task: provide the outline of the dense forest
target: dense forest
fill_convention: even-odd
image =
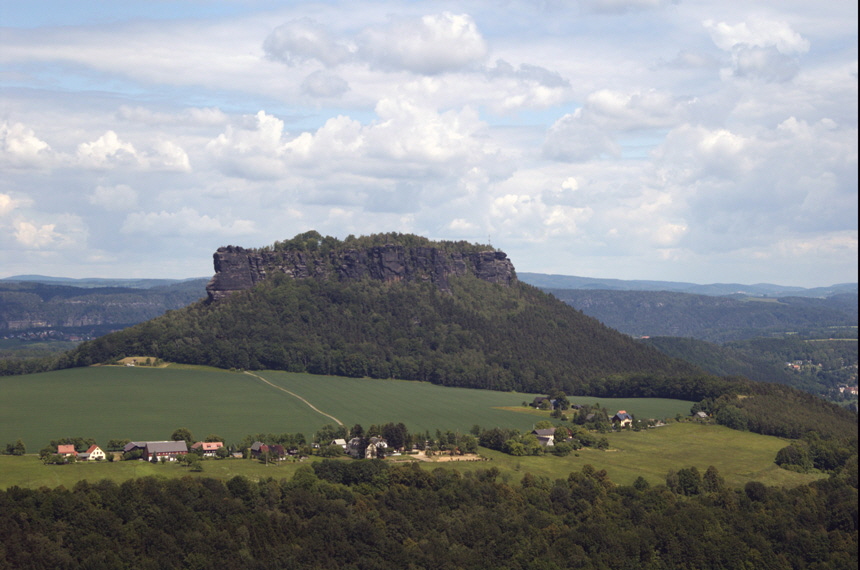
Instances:
[[[837,388],[842,385],[857,385],[858,342],[852,339],[834,339],[810,340],[790,336],[783,338],[761,338],[729,342],[721,345],[691,338],[669,337],[651,337],[642,341],[670,356],[688,361],[713,374],[721,376],[743,376],[752,380],[785,384],[836,401],[846,399]]]
[[[483,281],[471,275],[450,278],[452,293],[443,292],[429,283],[386,283],[374,280],[335,282],[310,279],[297,280],[278,273],[249,290],[241,291],[218,303],[197,303],[133,327],[87,342],[62,358],[61,366],[85,366],[127,355],[144,354],[175,362],[205,364],[230,369],[274,369],[346,376],[422,380],[444,385],[535,392],[558,388],[573,393],[586,382],[611,374],[640,373],[673,376],[702,374],[700,370],[680,360],[672,359],[603,325],[533,287],[516,281],[509,287]]]
[[[290,480],[265,479],[255,483],[239,475],[227,481],[188,477],[180,479],[139,478],[118,484],[111,481],[80,482],[71,489],[23,489],[16,486],[0,492],[0,566],[24,570],[40,568],[101,568],[124,569],[189,568],[403,570],[488,569],[558,570],[563,569],[729,570],[856,569],[858,562],[857,458],[827,479],[792,489],[772,488],[753,481],[741,489],[729,488],[715,469],[682,468],[667,475],[665,485],[651,486],[641,478],[631,486],[619,486],[588,465],[564,479],[553,480],[528,473],[515,483],[492,468],[465,474],[440,468],[431,471],[374,460],[348,461],[328,460],[301,467]]]

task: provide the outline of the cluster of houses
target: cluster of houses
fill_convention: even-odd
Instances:
[[[181,456],[188,454],[190,450],[196,451],[201,449],[203,457],[215,457],[218,449],[224,446],[223,442],[197,442],[189,448],[184,440],[178,441],[133,441],[125,445],[122,451],[124,453],[140,451],[142,460],[150,461],[157,460],[174,461]],[[58,446],[57,454],[66,458],[74,457],[78,461],[97,461],[106,459],[106,453],[96,445],[92,445],[84,452],[77,452],[74,444],[63,444]]]
[[[84,452],[78,453],[73,444],[58,445],[57,454],[65,458],[73,457],[79,461],[93,461],[104,460],[106,456],[105,452],[96,445],[92,445]]]
[[[123,454],[136,452],[140,452],[140,458],[147,461],[174,461],[191,451],[202,452],[203,457],[215,457],[224,446],[224,442],[196,442],[189,448],[184,440],[177,441],[133,441],[126,444],[122,450]],[[370,459],[389,455],[388,444],[383,437],[373,436],[366,442],[357,436],[348,441],[340,438],[330,441],[329,445],[341,447],[346,455],[356,458],[365,458]],[[259,459],[264,457],[282,461],[291,455],[297,454],[299,450],[288,450],[282,445],[264,443],[256,440],[249,449],[251,458]],[[78,453],[73,445],[58,445],[58,454],[65,457],[74,457],[80,461],[104,460],[107,454],[97,446],[93,444],[86,452]],[[546,429],[536,429],[532,431],[542,446],[550,447],[555,445],[555,434],[557,427]],[[621,429],[633,425],[633,417],[624,410],[620,410],[609,420]],[[537,397],[532,406],[540,407],[544,400],[552,407],[555,402],[545,397]],[[241,457],[242,453],[233,453],[234,456]],[[400,455],[395,449],[391,455]],[[704,417],[708,417],[703,412],[699,412]],[[574,410],[580,406],[573,405]]]
[[[203,457],[215,457],[219,449],[225,446],[223,442],[196,442],[189,448],[184,440],[176,441],[136,441],[130,442],[124,446],[123,453],[141,451],[141,458],[147,461],[174,461],[183,455],[187,455],[189,451],[202,452]]]

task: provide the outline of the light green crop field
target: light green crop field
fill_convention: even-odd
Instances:
[[[598,469],[605,469],[613,482],[623,485],[632,484],[639,475],[652,484],[664,483],[668,471],[695,466],[703,475],[709,466],[714,466],[731,486],[741,486],[752,480],[771,485],[790,487],[810,482],[825,475],[816,473],[803,474],[780,469],[774,462],[777,451],[787,445],[787,441],[780,438],[733,430],[722,426],[689,422],[670,423],[665,426],[638,432],[628,431],[605,434],[611,445],[608,451],[586,448],[563,458],[548,455],[532,458],[519,458],[488,450],[482,450],[482,454],[492,458],[496,466],[517,472],[528,471],[535,475],[543,475],[551,479],[566,478],[571,471],[578,471],[587,463]]]
[[[256,433],[303,433],[310,438],[322,425],[335,422],[330,415],[348,426],[403,422],[412,431],[437,430],[467,431],[476,424],[486,428],[501,426],[527,430],[549,413],[528,414],[521,404],[534,398],[534,394],[453,388],[411,381],[356,379],[270,371],[247,374],[208,368],[171,365],[165,368],[108,366],[72,369],[41,374],[0,377],[0,446],[22,438],[29,452],[36,452],[53,440],[65,437],[91,437],[103,445],[110,439],[151,440],[168,439],[176,428],[186,427],[199,439],[216,433],[229,444]],[[624,409],[640,417],[673,417],[678,413],[688,415],[692,403],[678,400],[638,399],[617,400],[603,399],[599,403],[612,409]],[[595,402],[594,398],[575,398],[576,403]]]
[[[778,438],[730,430],[725,427],[684,422],[671,423],[664,427],[634,432],[607,434],[611,444],[610,450],[583,449],[566,457],[547,455],[536,457],[515,457],[483,448],[479,452],[488,461],[418,462],[425,469],[445,468],[465,472],[495,467],[500,470],[502,482],[517,483],[525,473],[556,479],[565,479],[571,472],[580,471],[587,463],[599,470],[605,468],[611,480],[620,485],[631,485],[639,475],[653,485],[664,484],[668,471],[695,466],[702,474],[713,464],[731,487],[740,487],[753,479],[769,485],[793,487],[825,476],[821,474],[802,474],[779,469],[773,462],[776,451],[787,443]],[[309,464],[318,459],[313,457],[304,462],[287,462],[265,465],[257,461],[236,459],[203,461],[203,472],[194,473],[176,463],[155,464],[139,461],[113,462],[82,462],[61,466],[45,465],[34,455],[20,456],[0,456],[0,490],[14,485],[31,488],[64,486],[70,488],[80,480],[110,479],[119,482],[141,476],[178,477],[211,477],[225,480],[240,474],[256,481],[265,478],[290,479],[300,465]],[[406,455],[385,460],[400,462],[410,460]]]
[[[466,432],[474,425],[509,427],[526,431],[550,414],[521,406],[536,395],[452,388],[416,382],[343,378],[267,371],[253,375],[199,367],[171,365],[165,368],[129,367],[92,367],[41,374],[0,378],[0,446],[22,438],[30,454],[23,457],[0,456],[0,489],[13,485],[35,487],[73,486],[76,481],[108,478],[118,481],[149,475],[176,477],[189,475],[221,478],[243,475],[253,479],[291,477],[299,463],[285,463],[267,466],[248,460],[205,461],[202,473],[193,473],[177,464],[153,465],[144,462],[84,463],[62,466],[44,466],[34,454],[51,440],[68,436],[93,437],[102,445],[110,439],[167,439],[177,427],[188,427],[199,439],[214,432],[230,443],[255,433],[303,433],[309,437],[333,417],[349,426],[404,422],[412,432],[439,429]],[[568,456],[515,457],[481,449],[488,462],[422,463],[425,468],[448,467],[463,471],[499,467],[503,479],[516,482],[525,472],[560,479],[588,464],[606,471],[617,484],[630,484],[640,475],[653,484],[663,483],[668,470],[696,466],[702,473],[713,464],[731,485],[739,486],[753,479],[767,484],[793,486],[814,480],[822,475],[793,473],[779,469],[772,461],[785,440],[710,425],[671,422],[660,428],[606,434],[612,448],[606,452],[586,448]],[[689,415],[691,402],[661,399],[602,399],[574,397],[572,403],[598,403],[612,410],[624,409],[640,418],[670,418]]]

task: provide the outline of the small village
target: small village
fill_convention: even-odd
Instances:
[[[517,456],[551,453],[562,456],[584,447],[606,450],[609,442],[599,434],[616,431],[658,427],[666,424],[661,420],[639,420],[625,410],[619,410],[611,416],[604,408],[569,403],[563,393],[554,397],[540,396],[523,406],[537,410],[550,411],[553,419],[563,422],[571,420],[571,428],[545,419],[536,422],[529,433],[521,434],[516,430],[496,428],[484,430],[475,425],[469,434],[436,431],[435,438],[429,433],[410,433],[402,423],[371,426],[366,434],[359,424],[348,431],[344,426],[325,425],[309,443],[302,434],[258,435],[258,439],[248,436],[241,443],[228,446],[216,436],[210,435],[203,441],[194,441],[186,427],[177,429],[169,440],[144,441],[110,440],[103,450],[92,439],[70,438],[53,441],[38,453],[45,464],[60,465],[85,461],[113,461],[179,462],[197,470],[202,470],[201,461],[205,459],[247,459],[265,462],[303,461],[310,457],[369,459],[395,458],[417,460],[483,460],[478,453],[478,445]],[[709,415],[703,410],[693,410],[690,420],[708,422]]]

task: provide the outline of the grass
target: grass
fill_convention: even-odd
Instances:
[[[272,477],[276,479],[291,478],[299,466],[306,463],[293,462],[265,465],[257,461],[237,459],[217,460],[207,460],[203,461],[204,471],[194,472],[189,469],[176,463],[154,464],[142,461],[96,462],[80,462],[62,466],[44,465],[35,454],[23,456],[0,456],[0,490],[15,485],[28,488],[54,487],[63,486],[70,489],[79,481],[84,480],[95,481],[107,478],[118,483],[131,479],[148,476],[171,478],[188,476],[195,477],[209,477],[225,480],[237,475],[242,475],[254,480]]]
[[[103,445],[110,439],[152,440],[169,438],[175,428],[186,427],[199,439],[215,433],[231,444],[252,433],[303,433],[310,438],[322,425],[334,422],[295,397],[249,375],[211,368],[171,365],[165,368],[112,366],[79,368],[40,374],[0,377],[0,445],[22,439],[30,452],[37,451],[53,440],[63,437],[91,437]],[[501,426],[527,430],[549,413],[537,416],[520,413],[522,401],[531,401],[536,395],[445,387],[421,382],[344,378],[268,371],[256,373],[279,387],[299,395],[325,413],[336,417],[347,426],[404,422],[412,432],[438,429],[465,432],[476,424],[486,428]],[[688,414],[692,403],[678,400],[603,400],[599,403],[649,418],[655,410],[660,417]]]
[[[84,368],[40,374],[0,378],[0,445],[22,439],[31,454],[23,457],[0,456],[0,488],[16,485],[38,487],[71,486],[79,480],[109,478],[119,481],[144,475],[229,477],[239,474],[255,479],[263,477],[290,478],[298,464],[268,466],[245,460],[205,461],[203,472],[195,474],[177,465],[151,465],[143,462],[83,463],[65,466],[44,466],[34,454],[51,440],[69,436],[93,437],[102,445],[110,439],[168,439],[175,428],[186,427],[200,439],[213,432],[233,444],[251,433],[302,433],[309,437],[330,420],[284,390],[292,392],[349,426],[404,422],[412,432],[438,429],[466,432],[475,424],[485,427],[510,427],[526,431],[550,414],[521,406],[535,395],[452,388],[417,382],[330,377],[267,371],[258,373],[273,386],[246,374],[204,367],[171,365],[165,368],[112,366]],[[787,443],[777,438],[730,430],[721,426],[671,422],[667,426],[650,430],[606,434],[612,449],[606,452],[585,449],[564,458],[550,456],[518,458],[487,450],[481,450],[492,462],[423,464],[424,468],[449,467],[465,471],[497,466],[505,479],[516,481],[525,471],[555,479],[564,477],[586,464],[605,470],[617,484],[630,484],[640,475],[653,484],[662,483],[668,470],[696,466],[702,473],[713,464],[732,486],[752,481],[792,486],[813,480],[820,475],[799,474],[778,469],[773,462],[776,452]],[[624,409],[640,418],[687,416],[692,402],[656,399],[601,399],[576,397],[572,403],[599,403],[611,410]]]
[[[702,473],[713,464],[731,487],[740,487],[752,479],[770,485],[791,487],[807,483],[824,476],[820,474],[802,474],[779,469],[773,462],[774,454],[787,443],[778,438],[731,430],[721,426],[683,422],[649,430],[606,434],[612,447],[607,451],[583,449],[566,457],[547,455],[536,457],[516,457],[482,448],[481,453],[489,462],[419,462],[424,469],[446,468],[466,472],[495,467],[500,469],[502,481],[517,483],[525,473],[556,479],[564,479],[573,471],[580,471],[585,464],[606,470],[611,480],[620,485],[630,485],[639,475],[653,485],[664,483],[668,471],[695,466]],[[106,478],[121,482],[131,478],[151,475],[167,477],[211,477],[225,480],[241,474],[253,480],[269,477],[290,479],[299,465],[308,463],[288,462],[267,466],[257,461],[245,460],[205,460],[203,472],[195,473],[177,464],[153,464],[138,461],[124,462],[79,463],[61,466],[45,466],[34,454],[20,457],[0,456],[0,489],[15,485],[33,488],[63,486],[70,488],[81,479],[96,480]]]

